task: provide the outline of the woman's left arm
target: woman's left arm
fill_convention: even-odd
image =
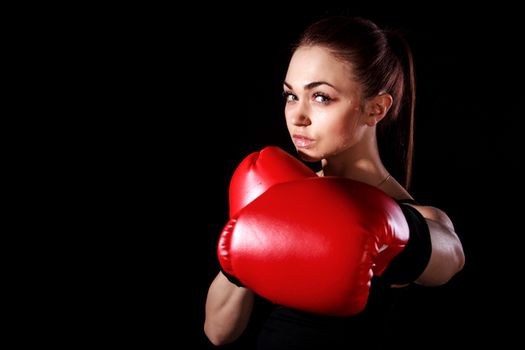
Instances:
[[[427,206],[412,205],[422,214],[428,225],[430,233],[432,248],[431,256],[427,266],[423,272],[415,282],[418,284],[426,286],[437,286],[442,285],[449,281],[455,274],[462,270],[465,262],[465,258],[462,244],[456,233],[452,222],[448,215],[438,208]]]

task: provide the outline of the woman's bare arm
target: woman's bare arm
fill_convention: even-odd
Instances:
[[[455,232],[453,224],[449,217],[441,210],[434,207],[413,205],[423,216],[426,219],[430,232],[432,247],[432,253],[428,264],[425,270],[416,281],[417,284],[428,286],[438,286],[446,283],[457,273],[462,270],[465,262],[465,258],[461,241]]]
[[[211,284],[209,288],[206,301],[204,331],[209,340],[215,345],[221,345],[233,342],[240,336],[248,324],[253,306],[254,298],[253,292],[247,288],[239,287],[230,282],[220,271]]]

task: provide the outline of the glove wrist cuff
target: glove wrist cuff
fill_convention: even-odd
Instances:
[[[418,210],[411,206],[404,204],[399,204],[407,221],[409,228],[410,234],[408,242],[404,248],[390,263],[384,272],[382,276],[385,280],[392,284],[405,284],[414,282],[423,272],[427,266],[432,252],[432,247],[429,228],[425,219]]]
[[[220,270],[222,273],[230,282],[238,287],[244,287],[244,286],[237,278],[232,275],[228,273],[221,267],[220,266]]]

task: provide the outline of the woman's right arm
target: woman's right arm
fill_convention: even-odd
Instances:
[[[205,312],[204,332],[210,341],[215,345],[221,345],[233,342],[240,336],[247,326],[253,308],[254,296],[253,292],[247,288],[239,287],[231,283],[220,271],[211,284],[209,288],[206,301]]]

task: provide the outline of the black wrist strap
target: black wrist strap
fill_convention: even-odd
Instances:
[[[222,266],[220,266],[220,269],[223,275],[232,283],[239,287],[244,287],[244,286],[237,278],[232,275],[228,273],[223,270]]]
[[[402,210],[408,223],[410,233],[408,242],[405,247],[390,263],[382,275],[386,282],[393,284],[405,284],[413,282],[423,273],[430,259],[432,248],[429,229],[425,219],[418,210],[411,206],[406,204],[399,204]]]

